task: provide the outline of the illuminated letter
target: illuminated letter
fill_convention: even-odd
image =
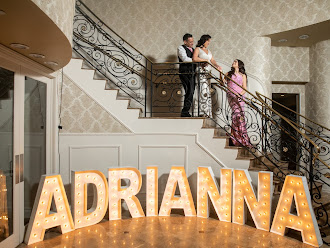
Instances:
[[[184,167],[172,167],[167,183],[164,194],[160,210],[159,216],[170,216],[171,208],[180,209],[184,209],[185,216],[196,216],[196,211],[194,205],[190,188],[187,177],[185,172]],[[174,196],[177,184],[179,185],[180,197]]]
[[[114,168],[109,170],[109,219],[112,220],[121,219],[121,199],[124,199],[126,202],[130,212],[133,218],[141,217],[145,216],[140,203],[138,199],[135,195],[141,190],[142,180],[140,172],[135,168]],[[121,188],[121,179],[130,179],[130,186],[127,188]]]
[[[147,190],[147,197],[146,208],[147,216],[157,216],[158,214],[158,168],[156,167],[147,167],[147,186],[146,184]]]
[[[71,190],[72,194],[72,206],[75,225],[76,229],[96,224],[102,220],[107,210],[108,202],[108,190],[107,181],[104,175],[99,171],[90,171],[74,172],[73,170],[71,174],[72,180]],[[93,191],[94,192],[93,196],[94,198],[92,207],[87,211],[87,184],[94,184]]]
[[[233,223],[241,224],[241,225],[245,224],[245,216],[244,203],[245,201],[250,212],[257,229],[269,231],[270,224],[271,208],[271,202],[273,190],[273,172],[258,172],[258,201],[251,184],[251,179],[249,174],[247,170],[234,170],[233,193]]]
[[[311,202],[311,199],[307,184],[307,181],[305,177],[290,175],[291,176],[286,176],[283,188],[282,189],[280,197],[274,217],[271,229],[271,232],[276,233],[283,236],[285,232],[286,227],[300,231],[301,231],[302,235],[303,242],[314,246],[318,247],[322,245],[322,241],[319,230],[318,225],[316,221]],[[293,197],[295,200],[295,204],[297,212],[297,216],[290,213]]]
[[[197,217],[209,218],[208,194],[218,216],[219,220],[224,221],[231,222],[231,202],[232,180],[232,169],[221,169],[221,177],[220,181],[221,185],[221,195],[220,195],[217,182],[216,181],[211,167],[198,167],[198,178],[197,201]]]
[[[73,221],[63,183],[60,175],[51,176],[47,176],[43,175],[41,178],[32,212],[30,221],[27,230],[25,241],[28,245],[41,241],[44,239],[45,230],[53,227],[60,226],[62,233],[66,233],[74,230],[74,226]],[[55,205],[57,210],[57,213],[50,214],[51,203],[53,198],[54,198]]]

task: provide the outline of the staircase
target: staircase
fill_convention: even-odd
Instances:
[[[83,91],[103,108],[114,116],[121,123],[127,127],[132,133],[152,133],[157,134],[161,133],[166,134],[179,134],[186,135],[197,134],[196,141],[199,147],[211,157],[219,166],[223,167],[229,165],[234,168],[248,169],[249,165],[249,160],[244,161],[236,160],[237,155],[237,149],[225,149],[225,139],[213,139],[214,135],[214,123],[208,119],[203,117],[186,118],[174,117],[144,117],[140,108],[134,108],[129,105],[133,101],[120,95],[119,89],[110,89],[105,87],[109,82],[104,79],[102,80],[98,78],[97,71],[86,68],[85,60],[76,58],[71,60],[69,64],[64,68],[63,73]],[[225,152],[227,156],[222,156]]]
[[[183,91],[178,78],[178,63],[154,63],[128,43],[106,25],[83,3],[77,0],[74,22],[74,52],[83,59],[73,59],[64,71],[75,82],[79,82],[79,87],[87,93],[134,132],[141,132],[147,129],[150,133],[165,132],[184,133],[187,126],[192,126],[198,135],[200,146],[221,165],[234,168],[245,168],[252,172],[265,171],[273,171],[275,195],[279,195],[286,175],[292,174],[306,176],[308,180],[315,213],[320,228],[324,243],[329,245],[330,239],[330,225],[329,221],[330,207],[329,153],[330,147],[330,138],[326,133],[329,129],[316,123],[301,115],[298,122],[294,114],[287,116],[283,116],[273,108],[278,104],[260,93],[254,94],[247,91],[244,97],[226,86],[225,76],[215,68],[206,74],[212,83],[212,95],[213,115],[202,118],[178,118],[183,101]],[[232,115],[227,96],[231,92],[245,103],[244,115],[243,119],[246,124],[250,146],[237,147],[230,144],[231,131],[236,129],[232,124]],[[203,107],[198,98],[198,115],[203,113]],[[282,141],[283,134],[289,138],[286,142]],[[89,80],[94,80],[92,85]],[[113,104],[114,99],[118,100]]]

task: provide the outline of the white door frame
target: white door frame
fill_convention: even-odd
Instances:
[[[57,149],[57,136],[58,138],[57,119],[57,73],[12,50],[0,44],[0,67],[15,72],[14,79],[14,134],[13,163],[14,167],[13,202],[13,234],[9,237],[0,243],[0,248],[5,247],[15,247],[23,241],[25,233],[24,220],[24,188],[23,173],[24,161],[16,160],[17,156],[24,154],[24,103],[25,81],[25,76],[42,82],[47,84],[47,94],[46,139],[46,173],[48,174],[57,172],[58,168]],[[20,178],[20,182],[16,184],[15,179]],[[15,176],[15,168],[18,170]]]

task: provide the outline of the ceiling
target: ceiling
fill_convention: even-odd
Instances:
[[[273,34],[264,35],[271,38],[271,45],[274,46],[300,47],[309,47],[316,43],[321,41],[330,39],[330,18],[329,20],[311,25],[303,27],[282,32]],[[306,34],[310,37],[306,39],[299,39],[299,37]],[[288,41],[282,42],[278,42],[283,39]]]
[[[12,0],[8,1],[1,1],[0,10],[0,44],[1,44],[37,62],[38,63],[55,71],[65,66],[70,60],[72,52],[71,44],[63,33],[51,19],[37,6],[31,0]],[[29,47],[29,49],[22,49],[14,48],[10,45],[13,43],[17,43],[25,45]],[[31,57],[31,54],[41,54],[45,56],[45,58],[39,58]],[[48,62],[56,62],[58,65],[45,64]],[[5,12],[5,14],[1,14],[1,10]]]

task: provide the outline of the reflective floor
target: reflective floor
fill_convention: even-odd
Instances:
[[[105,221],[93,226],[84,228],[62,235],[55,229],[46,232],[45,241],[28,246],[21,244],[19,248],[27,247],[40,248],[52,247],[65,248],[76,247],[87,248],[118,247],[203,247],[231,247],[288,247],[303,248],[312,247],[292,238],[284,237],[269,232],[258,230],[249,226],[243,226],[231,223],[227,223],[212,219],[205,219],[193,217],[174,216],[172,217],[151,217],[131,219],[132,218],[114,221]]]

